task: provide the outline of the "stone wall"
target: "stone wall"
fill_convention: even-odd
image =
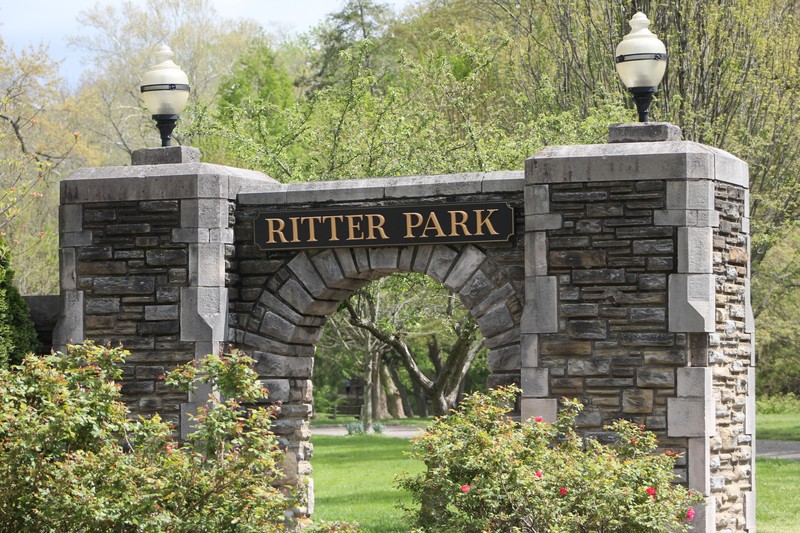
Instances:
[[[253,220],[260,214],[282,209],[294,211],[331,205],[344,209],[365,206],[504,201],[516,208],[517,227],[524,227],[522,173],[493,173],[446,176],[420,176],[403,179],[375,179],[364,182],[341,181],[283,186],[271,191],[239,195],[235,231],[235,252],[229,263],[230,297],[229,340],[256,358],[256,369],[271,392],[270,398],[283,404],[274,430],[287,450],[286,470],[291,473],[286,482],[310,484],[312,446],[307,422],[312,411],[311,401],[313,356],[328,316],[336,312],[339,303],[368,282],[394,273],[411,272],[427,274],[458,295],[475,318],[484,336],[493,383],[519,383],[519,326],[524,300],[524,273],[522,235],[517,235],[508,242],[495,243],[368,248],[344,248],[297,251],[264,251],[254,243]],[[309,490],[304,513],[313,511],[313,496]]]
[[[208,389],[187,395],[163,386],[164,373],[178,365],[217,351],[226,340],[227,298],[225,267],[233,238],[231,202],[242,189],[267,186],[274,181],[259,173],[199,163],[199,151],[183,147],[136,151],[132,167],[113,167],[79,170],[61,184],[60,228],[61,316],[54,333],[54,346],[62,351],[67,343],[90,339],[100,343],[122,344],[131,353],[123,369],[122,394],[134,414],[150,415],[156,412],[174,424],[177,432],[185,437],[190,428],[185,417],[207,398]]]
[[[660,446],[684,453],[676,471],[678,480],[707,495],[707,505],[696,517],[696,531],[752,531],[755,527],[752,444],[754,427],[752,321],[749,317],[749,296],[747,200],[748,174],[746,165],[729,154],[693,143],[678,141],[673,128],[632,125],[611,129],[611,137],[624,142],[617,144],[547,148],[529,160],[526,169],[526,306],[522,324],[522,418],[538,415],[550,420],[556,418],[557,396],[577,397],[587,406],[579,422],[586,432],[604,438],[603,426],[620,417],[639,421],[658,434]]]
[[[753,319],[750,309],[749,272],[748,205],[746,189],[718,183],[715,188],[715,207],[720,216],[720,223],[713,233],[713,269],[716,292],[716,332],[709,336],[708,364],[712,372],[716,427],[711,443],[709,462],[711,473],[709,482],[711,493],[715,499],[717,515],[716,526],[719,531],[738,531],[744,526],[755,530],[755,377],[753,341]],[[746,517],[745,525],[741,523],[741,515]]]
[[[283,409],[274,427],[286,449],[286,482],[307,486],[307,499],[297,512],[313,513],[309,431],[314,353],[324,325],[341,300],[371,280],[397,272],[425,273],[459,295],[476,319],[489,347],[490,384],[521,383],[520,417],[556,418],[559,396],[577,397],[587,406],[578,423],[587,434],[605,439],[603,426],[621,417],[641,422],[657,433],[662,447],[685,453],[676,470],[679,481],[706,495],[708,505],[697,511],[695,531],[753,531],[755,527],[753,326],[749,298],[748,166],[727,153],[680,139],[677,127],[660,124],[611,127],[609,144],[546,148],[526,162],[525,172],[478,173],[280,185],[259,173],[200,163],[196,151],[180,147],[136,152],[133,166],[80,170],[62,183],[61,230],[61,316],[54,335],[56,345],[71,341],[123,342],[132,353],[124,372],[123,393],[136,414],[157,412],[174,421],[184,437],[190,429],[185,418],[211,391],[185,396],[166,390],[158,378],[172,366],[219,350],[224,343],[236,344],[255,357],[259,374]],[[360,207],[453,203],[502,200],[516,207],[517,232],[509,242],[266,252],[254,243],[253,221],[260,213],[321,207]]]
[[[83,328],[84,336],[99,343],[125,346],[131,353],[123,368],[122,396],[134,414],[150,415],[158,411],[164,419],[179,425],[180,405],[188,400],[187,395],[163,388],[163,376],[167,370],[194,358],[194,344],[180,340],[179,310],[180,288],[187,284],[189,255],[187,243],[173,241],[172,230],[180,224],[180,204],[178,200],[145,200],[137,202],[108,202],[83,204],[81,211],[83,234],[88,237],[74,255],[76,279],[74,286],[83,293],[84,319]]]

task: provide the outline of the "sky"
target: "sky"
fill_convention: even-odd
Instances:
[[[61,74],[69,84],[74,86],[80,78],[82,67],[80,55],[67,47],[67,37],[79,33],[76,18],[79,12],[93,7],[97,4],[110,5],[122,4],[121,0],[0,0],[0,35],[7,46],[18,52],[29,44],[37,46],[41,43],[48,45],[49,54],[53,59],[62,60]],[[305,31],[319,22],[328,14],[336,11],[344,4],[344,0],[212,0],[217,12],[231,19],[249,18],[259,23],[266,29],[279,27],[298,32]],[[410,4],[414,0],[382,0],[398,9]],[[135,4],[146,5],[146,0],[132,0]]]

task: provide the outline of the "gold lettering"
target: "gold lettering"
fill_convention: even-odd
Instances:
[[[436,216],[435,212],[431,212],[428,217],[426,224],[422,231],[421,236],[426,237],[426,233],[429,231],[434,230],[436,231],[436,237],[445,237],[446,235],[441,226]]]
[[[500,233],[495,230],[490,220],[491,215],[498,211],[497,209],[493,209],[485,210],[479,209],[481,210],[474,210],[476,214],[476,230],[475,235],[484,235],[482,226],[486,226],[489,231],[490,235],[497,235]],[[487,212],[486,216],[483,215],[484,211]]]
[[[330,241],[338,241],[337,229],[336,225],[336,221],[343,221],[345,216],[339,215],[335,216],[326,216],[322,217],[322,222],[329,221],[330,223]]]
[[[407,230],[404,238],[414,238],[413,229],[417,228],[422,225],[423,219],[422,215],[416,212],[406,212],[402,214],[404,214],[406,218],[406,226]],[[415,224],[411,222],[413,216],[416,220]]]
[[[360,224],[363,219],[363,215],[346,215],[348,231],[348,240],[363,240],[364,238]],[[355,231],[359,231],[359,235],[357,237]]]
[[[314,223],[317,222],[321,222],[321,217],[317,216],[310,217],[301,217],[299,222],[308,222],[308,226],[309,234],[308,242],[317,242],[316,233],[315,234],[316,227]]]
[[[468,214],[464,211],[449,211],[451,223],[451,231],[450,236],[453,237],[459,236],[459,231],[456,229],[460,227],[461,235],[470,236],[471,234],[466,224],[468,219]]]
[[[388,237],[385,232],[383,227],[385,223],[385,216],[378,214],[367,214],[368,232],[368,240],[376,240],[375,233],[376,231],[380,233],[382,239],[388,240]]]
[[[290,241],[294,243],[300,242],[299,233],[298,221],[298,217],[290,217],[290,220],[292,225],[293,239]]]
[[[281,243],[287,243],[288,241],[285,236],[283,232],[285,228],[285,224],[283,220],[274,218],[268,218],[266,220],[268,227],[268,236],[267,243],[271,244],[276,243],[275,236],[277,235]]]

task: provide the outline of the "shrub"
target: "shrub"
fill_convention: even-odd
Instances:
[[[293,504],[289,497],[271,485],[279,477],[280,450],[270,428],[272,412],[264,407],[244,412],[235,400],[223,401],[213,398],[196,415],[196,430],[187,443],[180,445],[172,439],[172,428],[159,418],[129,420],[127,408],[119,401],[119,365],[127,354],[120,348],[99,347],[89,342],[68,348],[68,355],[27,356],[18,367],[0,371],[0,521],[2,531],[274,531],[283,529],[284,511]],[[264,396],[264,390],[257,386],[250,359],[236,353],[210,357],[172,372],[167,380],[188,390],[197,380],[211,384],[225,395],[252,402]]]
[[[0,240],[0,367],[5,368],[12,364],[20,363],[23,355],[37,350],[39,342],[27,305],[17,289],[13,284],[14,273],[10,263],[10,252],[6,244]]]
[[[764,395],[757,398],[756,403],[756,409],[758,414],[797,414],[800,410],[800,397],[791,392],[785,394],[779,393],[768,395]]]
[[[513,405],[518,389],[505,387],[486,394],[474,394],[465,399],[461,409],[437,420],[420,436],[414,439],[411,456],[426,463],[427,470],[419,475],[401,477],[398,485],[410,491],[421,508],[411,511],[417,526],[425,531],[472,532],[477,531],[564,532],[596,531],[601,532],[675,532],[688,530],[687,521],[695,514],[691,504],[702,499],[674,482],[675,453],[655,454],[655,436],[632,423],[621,420],[606,428],[616,433],[616,442],[608,445],[579,436],[574,429],[574,421],[582,406],[575,401],[565,401],[555,424],[541,422],[517,423],[508,418],[509,405]]]

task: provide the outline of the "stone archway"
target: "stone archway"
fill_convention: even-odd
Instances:
[[[282,413],[274,428],[287,447],[287,482],[297,483],[311,473],[308,418],[311,414],[311,382],[315,345],[321,336],[326,319],[336,311],[341,301],[369,282],[394,273],[413,273],[426,274],[457,295],[476,320],[489,350],[489,367],[496,382],[519,382],[520,357],[519,335],[524,299],[522,285],[512,281],[508,267],[501,267],[485,251],[474,245],[434,245],[384,248],[345,248],[299,252],[292,256],[271,261],[283,263],[267,279],[250,314],[232,317],[231,339],[256,359],[256,369],[271,392],[271,400],[282,402]]]
[[[237,318],[238,327],[231,328],[232,338],[243,347],[255,349],[261,370],[279,369],[287,365],[298,368],[311,368],[311,364],[304,361],[294,365],[284,362],[286,358],[313,357],[314,345],[321,335],[326,318],[338,308],[339,302],[370,281],[394,273],[404,272],[426,274],[459,296],[466,307],[476,319],[490,351],[490,367],[494,373],[519,371],[519,328],[524,300],[523,287],[513,285],[506,270],[502,269],[485,253],[474,245],[456,246],[431,246],[325,250],[314,253],[299,252],[270,277],[250,316]]]
[[[310,475],[307,417],[310,410],[314,348],[326,319],[342,299],[368,281],[396,272],[424,272],[459,294],[476,318],[490,348],[491,385],[519,380],[522,390],[519,415],[554,419],[562,393],[580,397],[588,406],[581,430],[597,434],[607,422],[620,417],[639,419],[672,449],[686,451],[686,462],[675,471],[709,500],[696,519],[698,531],[754,529],[753,442],[755,425],[753,323],[749,299],[748,166],[728,153],[679,139],[676,127],[656,124],[612,127],[610,144],[546,148],[526,162],[526,172],[472,173],[281,185],[260,173],[200,163],[198,153],[182,146],[136,152],[132,166],[79,170],[60,184],[61,317],[53,338],[57,346],[86,339],[123,344],[132,352],[121,389],[134,414],[158,414],[188,433],[187,415],[205,398],[177,395],[157,381],[166,368],[215,352],[229,342],[254,352],[274,397],[285,404],[274,429],[293,452],[286,457],[290,483]],[[390,242],[375,248],[264,251],[255,237],[256,218],[285,210],[426,208],[469,203],[512,206],[516,230],[508,241],[461,244]]]

